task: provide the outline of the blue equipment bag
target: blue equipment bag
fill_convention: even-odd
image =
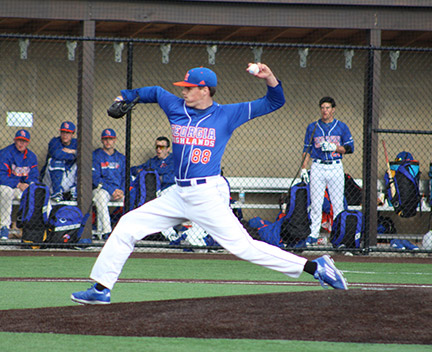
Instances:
[[[131,185],[130,194],[130,210],[134,209],[151,200],[157,198],[157,192],[161,190],[161,183],[159,175],[157,171],[153,169],[146,169],[139,172],[137,176]]]
[[[32,182],[22,194],[22,195],[17,215],[17,227],[22,229],[22,242],[31,243],[41,243],[45,240],[46,232],[46,226],[48,219],[48,204],[50,195],[48,186],[39,182]]]
[[[330,240],[334,248],[359,248],[361,244],[362,236],[363,238],[364,228],[363,215],[361,211],[353,210],[344,210],[337,215],[333,223]]]
[[[81,211],[77,206],[63,205],[59,205],[52,208],[49,218],[46,243],[77,243],[81,236],[82,231],[83,215]]]
[[[281,218],[281,219],[273,223],[264,226],[259,228],[258,231],[258,235],[260,240],[262,241],[281,248],[284,248],[285,246],[281,238],[280,234],[281,230],[281,226],[284,218]]]
[[[414,160],[405,159],[400,161],[390,162],[390,167],[395,173],[393,179],[396,191],[395,197],[393,199],[391,192],[391,187],[389,177],[387,173],[384,176],[387,193],[387,197],[389,204],[393,206],[396,214],[404,218],[415,216],[417,212],[417,208],[420,203],[421,198],[419,188],[419,180],[420,176],[419,167],[419,162]]]

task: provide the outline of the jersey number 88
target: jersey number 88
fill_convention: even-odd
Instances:
[[[191,159],[192,163],[196,164],[201,162],[203,164],[207,164],[210,160],[211,155],[211,151],[207,149],[203,150],[196,148],[192,150],[192,155]]]

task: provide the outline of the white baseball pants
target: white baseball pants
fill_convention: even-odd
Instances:
[[[313,162],[311,168],[310,182],[311,202],[311,237],[318,238],[320,233],[322,218],[322,209],[326,186],[328,189],[333,209],[333,220],[344,208],[344,172],[342,162],[330,164],[329,165]]]
[[[13,199],[21,199],[21,198],[23,192],[18,188],[12,188],[8,186],[4,185],[0,185],[0,219],[1,227],[5,226],[10,229],[11,221],[12,209],[12,205]]]
[[[99,235],[108,234],[112,232],[111,223],[111,219],[108,204],[112,197],[109,192],[104,189],[100,188],[93,189],[93,201],[96,207],[97,213],[97,232]]]
[[[206,183],[187,187],[174,186],[173,190],[123,215],[101,251],[93,267],[90,278],[110,289],[112,289],[119,276],[126,261],[132,252],[137,241],[150,234],[165,230],[187,220],[193,221],[207,231],[223,247],[240,258],[265,267],[278,271],[294,278],[299,277],[302,272],[307,259],[300,257],[264,242],[252,239],[233,213],[229,205],[229,189],[225,180],[221,176],[206,177]]]

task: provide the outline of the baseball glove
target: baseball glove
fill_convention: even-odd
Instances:
[[[135,106],[139,99],[139,96],[132,101],[133,102],[127,103],[124,101],[117,101],[112,104],[108,109],[107,112],[109,116],[115,119],[117,119],[121,118],[130,111],[131,111],[134,106]]]

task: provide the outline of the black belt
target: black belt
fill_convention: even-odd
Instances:
[[[333,164],[337,164],[341,163],[341,160],[326,160],[314,159],[313,162],[321,164],[329,165]]]
[[[188,187],[192,186],[192,180],[176,180],[176,184],[181,187]],[[196,181],[194,182],[196,185],[203,184],[204,184],[208,181],[205,178],[203,179],[196,179]]]

